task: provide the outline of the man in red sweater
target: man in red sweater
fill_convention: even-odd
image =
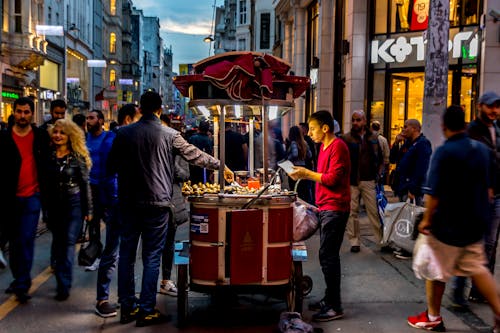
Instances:
[[[42,200],[44,194],[46,159],[49,155],[49,137],[47,131],[38,128],[32,124],[35,108],[33,101],[28,97],[21,97],[14,102],[14,125],[6,131],[0,132],[0,150],[2,154],[2,163],[0,163],[0,174],[4,176],[4,181],[0,187],[0,210],[2,214],[0,223],[6,228],[9,242],[10,267],[14,279],[5,293],[14,293],[20,303],[25,303],[32,297],[28,292],[32,284],[31,271],[33,263],[35,240]]]
[[[294,171],[289,175],[294,179],[308,179],[316,182],[316,203],[319,209],[320,229],[320,241],[319,258],[326,284],[325,295],[321,301],[309,305],[309,309],[319,311],[313,315],[313,321],[328,321],[342,318],[344,314],[342,309],[340,291],[341,274],[339,253],[350,211],[350,160],[348,148],[344,141],[337,138],[334,133],[334,122],[331,113],[327,111],[318,111],[309,117],[309,135],[315,143],[321,143],[318,155],[317,172],[301,167],[294,167]]]

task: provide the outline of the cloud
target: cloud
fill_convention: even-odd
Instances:
[[[199,22],[183,23],[178,21],[174,21],[172,18],[167,18],[160,21],[161,30],[167,32],[173,32],[190,35],[206,35],[210,34],[211,28],[211,21]]]
[[[161,36],[166,47],[172,46],[173,58],[173,67],[174,71],[178,71],[178,64],[194,63],[208,57],[209,49],[209,44],[202,41],[204,37],[211,34],[211,30],[213,10],[213,0],[133,0],[134,6],[138,9],[142,9],[145,16],[157,16],[160,20]],[[224,4],[224,0],[217,0],[216,6],[220,6]]]

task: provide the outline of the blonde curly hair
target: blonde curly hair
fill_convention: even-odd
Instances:
[[[90,171],[92,163],[88,150],[86,146],[85,137],[83,130],[75,123],[69,119],[58,119],[49,129],[49,134],[51,137],[55,127],[60,127],[65,134],[68,135],[68,148],[73,152],[83,157],[87,166]]]

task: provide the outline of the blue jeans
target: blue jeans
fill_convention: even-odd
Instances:
[[[500,230],[500,198],[495,198],[494,202],[491,207],[491,217],[485,231],[484,240],[484,245],[487,262],[487,266],[493,275],[496,262],[496,251],[498,243],[498,239]],[[455,277],[453,281],[454,285],[454,296],[456,301],[460,301],[463,297],[466,281],[466,277]],[[473,284],[471,291],[471,295],[478,296],[479,292]]]
[[[120,219],[117,202],[108,211],[108,218],[106,222],[106,235],[105,246],[101,256],[101,260],[99,266],[97,278],[97,301],[105,300],[109,300],[109,292],[111,280],[118,263],[118,253],[120,241]]]
[[[31,277],[30,273],[32,268],[34,253],[34,246],[38,222],[39,220],[41,206],[40,201],[40,195],[37,193],[29,197],[17,197],[14,209],[12,224],[9,228],[9,242],[10,266],[14,280],[11,285],[15,293],[26,293],[31,286]]]
[[[161,257],[166,238],[167,231],[167,227],[169,220],[169,209],[158,207],[120,207],[122,218],[121,239],[120,246],[118,270],[118,295],[122,308],[126,311],[135,307],[135,292],[134,269],[136,254],[139,238],[142,237],[142,253],[143,265],[142,284],[139,302],[139,307],[142,312],[148,313],[154,310],[156,303],[156,296]]]
[[[80,235],[82,227],[82,214],[80,194],[73,194],[63,201],[58,203],[53,211],[49,211],[49,217],[52,228],[53,236],[53,246],[55,261],[55,275],[57,283],[57,293],[69,293],[72,285],[72,277],[75,254],[75,245]]]
[[[341,270],[339,253],[343,240],[347,222],[349,217],[349,212],[327,211],[320,211],[319,218],[321,223],[320,232],[320,241],[319,258],[320,264],[324,277],[326,285],[324,300],[326,304],[332,307],[335,312],[342,312],[341,297],[340,289],[341,285]]]

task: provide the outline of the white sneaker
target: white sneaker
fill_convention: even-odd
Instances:
[[[7,262],[3,254],[3,252],[4,251],[0,250],[0,269],[5,269],[7,266]]]
[[[85,271],[94,271],[98,269],[99,267],[100,262],[100,258],[97,258],[92,265],[88,266],[85,267]]]
[[[163,294],[175,297],[177,297],[178,290],[175,283],[171,280],[162,280],[160,286],[160,293]]]

